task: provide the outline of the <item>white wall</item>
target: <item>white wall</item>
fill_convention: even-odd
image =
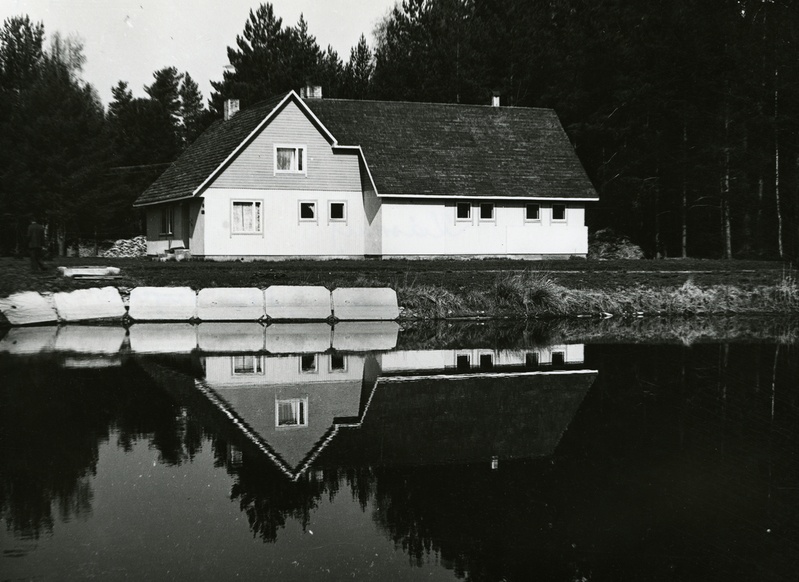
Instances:
[[[382,209],[383,256],[470,255],[585,255],[587,251],[587,229],[584,223],[584,206],[580,203],[567,204],[566,221],[554,223],[551,219],[551,203],[541,203],[540,221],[526,223],[524,202],[506,201],[495,201],[495,219],[491,221],[480,221],[477,201],[473,204],[471,221],[456,221],[455,201],[415,199],[383,199]]]
[[[207,190],[204,196],[204,208],[205,256],[362,256],[364,252],[364,217],[363,198],[360,190],[351,192],[220,189]],[[263,226],[261,234],[232,234],[231,229],[231,210],[233,200],[256,200],[262,203]],[[330,201],[347,202],[347,218],[345,222],[329,221],[329,205]],[[316,221],[311,222],[299,221],[299,201],[316,201]]]

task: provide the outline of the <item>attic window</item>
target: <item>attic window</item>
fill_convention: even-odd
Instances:
[[[306,150],[305,146],[275,146],[275,173],[298,173],[302,174],[306,173]]]

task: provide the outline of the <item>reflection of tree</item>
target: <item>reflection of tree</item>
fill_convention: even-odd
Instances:
[[[0,503],[0,512],[9,529],[20,535],[35,537],[52,530],[57,515],[66,520],[90,514],[93,495],[89,479],[96,473],[100,443],[108,441],[112,430],[116,431],[118,446],[129,451],[137,440],[147,438],[158,451],[163,463],[179,463],[195,454],[202,440],[200,426],[155,388],[131,365],[120,368],[64,370],[56,361],[30,361],[9,360],[0,365]]]

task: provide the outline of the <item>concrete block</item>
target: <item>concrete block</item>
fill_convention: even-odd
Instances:
[[[399,329],[399,324],[393,321],[365,321],[363,322],[339,322],[334,325],[332,345],[333,349],[341,351],[355,351],[359,352],[370,351],[384,351],[391,350],[396,347]]]
[[[119,268],[115,267],[92,266],[76,267],[64,267],[62,266],[57,268],[63,277],[88,278],[117,277],[121,272]]]
[[[332,291],[333,314],[336,319],[344,321],[349,320],[396,320],[399,316],[399,310],[396,293],[392,288],[339,288]]]
[[[52,351],[54,348],[58,330],[57,326],[44,326],[40,327],[24,327],[12,328],[8,332],[0,341],[0,352],[19,355],[35,354]]]
[[[196,317],[197,295],[190,287],[138,287],[131,291],[128,315],[136,321],[187,321]]]
[[[226,353],[259,352],[264,350],[264,332],[265,328],[262,324],[255,322],[209,322],[198,324],[197,329],[197,340],[199,349],[204,352],[222,352]]]
[[[121,297],[117,289],[110,287],[77,290],[70,292],[54,293],[54,303],[59,316],[62,321],[71,322],[96,319],[121,319],[126,313]]]
[[[57,314],[51,302],[46,299],[36,292],[20,292],[0,300],[0,311],[8,320],[10,324],[15,326],[42,323],[56,322],[58,318]]]
[[[330,291],[324,287],[318,286],[271,286],[264,291],[266,315],[272,320],[293,320],[320,321],[328,319],[331,315],[331,304]]]
[[[132,325],[129,331],[129,339],[131,351],[137,353],[189,353],[197,347],[197,331],[194,325],[187,323],[148,323]]]
[[[71,352],[87,354],[118,354],[122,347],[126,334],[125,328],[120,326],[64,326],[59,329],[55,344],[55,350],[59,352]]]
[[[331,345],[331,334],[332,328],[326,323],[277,323],[267,327],[265,331],[265,349],[274,354],[299,353],[314,353],[323,352],[329,349]]]
[[[203,321],[256,321],[265,318],[264,297],[262,290],[255,288],[209,288],[200,290],[197,296],[197,317]]]

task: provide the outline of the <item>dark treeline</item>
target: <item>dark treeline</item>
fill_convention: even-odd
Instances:
[[[752,257],[799,257],[799,67],[795,67],[799,32],[799,7],[789,0],[625,1],[619,0],[403,0],[376,25],[373,48],[363,36],[344,61],[331,47],[321,49],[303,17],[295,26],[285,25],[269,3],[252,11],[227,55],[231,66],[213,86],[208,112],[181,91],[192,80],[171,67],[157,72],[146,99],[135,99],[121,82],[104,117],[95,97],[81,142],[89,161],[81,159],[79,177],[67,181],[63,193],[41,183],[60,161],[41,156],[33,158],[41,172],[10,165],[7,159],[29,155],[46,136],[27,123],[22,131],[33,134],[27,143],[4,131],[15,147],[2,146],[0,212],[17,217],[20,205],[40,209],[39,198],[65,200],[63,207],[48,202],[47,211],[82,232],[93,225],[131,225],[130,203],[210,120],[221,116],[224,100],[237,97],[244,108],[275,94],[310,83],[322,86],[326,97],[488,104],[493,92],[499,92],[504,106],[551,107],[557,111],[602,200],[589,208],[588,219],[591,231],[609,227],[641,244],[649,256]],[[8,65],[8,25],[0,39],[0,99],[20,98],[16,88],[32,81],[26,64],[53,63],[57,53],[42,49],[39,35],[37,57]],[[14,123],[14,116],[3,102],[0,123]],[[104,202],[86,209],[87,191]],[[93,131],[99,132],[100,147],[87,147]],[[47,114],[67,123],[56,107]],[[74,90],[88,91],[73,75]],[[36,121],[48,129],[57,119]]]

